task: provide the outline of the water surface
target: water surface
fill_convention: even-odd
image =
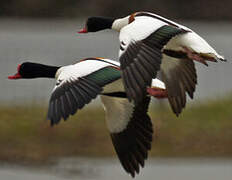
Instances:
[[[129,175],[124,172],[117,159],[97,159],[79,158],[75,159],[71,158],[67,158],[59,161],[56,165],[52,166],[38,167],[40,168],[32,167],[28,167],[12,166],[8,165],[0,167],[0,174],[2,179],[7,180],[22,180],[26,179],[41,180],[63,180],[67,179],[74,180],[90,179],[99,180],[116,180],[120,179],[123,180],[132,179]],[[140,174],[136,176],[135,180],[142,180],[147,179],[166,180],[170,179],[175,180],[217,180],[221,179],[226,180],[230,180],[232,176],[232,159],[223,159],[214,158],[216,159],[198,158],[185,159],[173,158],[162,159],[156,158],[154,159],[150,158],[147,162],[145,168],[141,169]]]

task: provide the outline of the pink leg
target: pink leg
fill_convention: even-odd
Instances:
[[[186,47],[183,47],[183,48],[187,54],[188,58],[199,62],[207,66],[208,66],[207,62],[206,61],[218,62],[217,61],[215,58],[208,56],[205,54],[199,54],[195,52],[193,52]]]
[[[147,90],[148,94],[158,99],[167,98],[168,96],[167,91],[164,89],[157,88],[153,87],[148,87]]]

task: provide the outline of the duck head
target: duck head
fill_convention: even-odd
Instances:
[[[127,16],[127,17],[117,19],[106,17],[90,17],[87,19],[85,27],[77,33],[82,33],[95,32],[107,29],[112,29],[118,31],[122,30],[120,29],[127,25],[131,22],[131,16]]]
[[[8,79],[28,79],[44,77],[49,78],[55,78],[55,75],[59,67],[54,66],[50,66],[36,63],[29,62],[25,62],[23,63],[18,65],[17,68],[17,73],[15,75],[9,76],[8,75]]]
[[[86,22],[86,24],[84,28],[80,31],[77,33],[82,33],[95,32],[106,29],[111,29],[112,25],[114,21],[114,19],[113,18],[103,17],[89,17]]]

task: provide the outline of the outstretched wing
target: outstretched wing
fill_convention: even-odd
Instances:
[[[170,39],[178,34],[186,32],[182,29],[175,27],[164,25],[156,30],[144,39],[136,41],[132,39],[127,47],[123,49],[124,40],[120,38],[121,44],[121,53],[120,59],[122,74],[125,90],[127,94],[129,101],[134,100],[136,104],[141,101],[146,94],[146,86],[150,86],[152,78],[156,77],[157,71],[159,71],[162,57],[162,53],[161,51],[163,47]],[[124,34],[128,32],[123,31]]]
[[[186,103],[186,92],[191,97],[189,98],[193,98],[194,93],[197,82],[197,76],[195,66],[193,61],[189,59],[179,58],[175,58],[164,54],[163,57],[161,67],[161,72],[162,80],[165,84],[168,96],[168,99],[170,104],[173,111],[177,116],[180,114]]]
[[[140,104],[135,105],[126,98],[118,98],[106,96],[101,96],[102,101],[104,105],[106,113],[106,118],[107,124],[115,150],[122,165],[126,172],[128,172],[133,178],[135,175],[135,173],[139,173],[140,167],[144,167],[144,162],[147,158],[148,152],[151,148],[153,128],[152,127],[152,123],[147,113],[148,108],[150,100],[149,96],[139,103]]]
[[[104,86],[120,78],[121,78],[120,71],[112,66],[107,66],[93,72],[87,75],[83,76],[75,76],[75,73],[68,76],[68,78],[66,74],[64,79],[61,74],[59,78],[58,77],[57,83],[53,91],[50,99],[48,113],[47,118],[51,121],[51,125],[59,123],[62,117],[65,121],[70,115],[74,115],[78,109],[81,109],[93,99],[97,97],[98,94],[102,91]]]

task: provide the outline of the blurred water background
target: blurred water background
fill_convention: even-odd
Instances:
[[[25,61],[29,61],[60,66],[71,64],[76,62],[86,57],[104,57],[117,60],[118,50],[118,32],[104,31],[96,33],[81,35],[75,33],[84,26],[85,19],[65,20],[38,20],[0,19],[1,26],[0,33],[0,69],[1,73],[0,82],[1,86],[0,101],[13,103],[29,101],[38,102],[47,102],[54,84],[54,80],[43,79],[31,80],[25,80],[11,81],[7,79],[7,76],[15,73],[17,65]],[[232,65],[231,61],[232,57],[231,53],[232,41],[231,30],[232,32],[232,24],[225,22],[215,22],[181,21],[180,22],[191,28],[201,35],[220,53],[225,56],[228,62],[209,63],[209,67],[196,63],[198,78],[198,85],[196,90],[195,99],[214,98],[218,98],[226,95],[232,91]]]

